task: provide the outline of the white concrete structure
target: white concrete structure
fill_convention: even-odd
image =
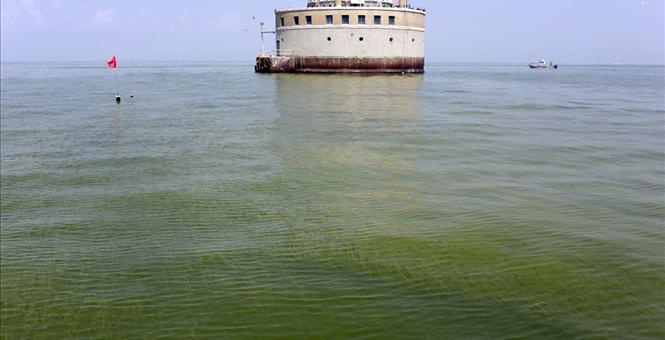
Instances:
[[[275,12],[276,26],[276,57],[281,58],[273,60],[268,68],[260,66],[257,58],[257,71],[279,72],[424,72],[425,36],[425,10],[409,8],[405,0],[400,1],[400,5],[394,5],[392,1],[348,0],[309,0],[307,8],[286,9]]]

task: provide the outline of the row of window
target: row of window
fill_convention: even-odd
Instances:
[[[394,38],[392,37],[390,37],[388,41],[392,43],[394,40]],[[327,37],[327,41],[331,42],[332,40],[332,38],[331,37]],[[364,37],[360,37],[359,40],[361,42],[363,42],[364,41]],[[412,37],[411,42],[415,42],[415,38],[413,38]],[[279,41],[276,42],[279,44]],[[284,39],[281,40],[284,41]]]
[[[394,38],[392,37],[390,37],[388,41],[392,43],[394,40]],[[331,37],[327,37],[327,41],[331,42],[332,40],[332,38]],[[359,37],[359,41],[364,41],[364,37]],[[278,47],[280,45],[280,41],[278,39],[276,42]],[[412,37],[411,42],[415,42],[415,38],[413,38]],[[286,40],[283,38],[282,37],[281,42],[283,42]]]
[[[350,15],[341,15],[341,23],[346,25],[350,24]],[[366,15],[358,15],[358,21],[357,21],[359,25],[366,25]],[[382,15],[374,15],[374,25],[382,25]],[[326,24],[331,25],[335,23],[333,15],[326,15]],[[395,25],[396,21],[395,16],[388,16],[388,25]],[[293,16],[293,24],[297,26],[300,25],[300,16]],[[312,25],[312,16],[306,16],[305,21],[306,25]],[[281,16],[281,26],[285,26],[285,18]]]

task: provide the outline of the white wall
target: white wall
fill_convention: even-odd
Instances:
[[[425,31],[419,28],[397,27],[370,27],[358,25],[327,25],[323,26],[302,26],[277,28],[276,39],[280,41],[280,49],[285,52],[290,52],[297,56],[320,57],[410,57],[424,58],[424,49]],[[364,41],[359,41],[361,36]],[[393,41],[389,42],[392,36]],[[326,40],[330,37],[331,41]]]

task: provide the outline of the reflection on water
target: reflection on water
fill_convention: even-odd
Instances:
[[[404,227],[388,221],[394,220],[394,213],[418,203],[419,182],[413,180],[415,163],[401,149],[403,139],[419,137],[422,116],[420,98],[420,90],[423,80],[423,76],[403,76],[383,75],[363,76],[341,75],[301,75],[279,74],[277,78],[276,101],[280,114],[273,132],[273,141],[276,151],[286,164],[285,177],[300,182],[301,186],[297,188],[301,195],[316,197],[317,201],[308,205],[322,211],[327,215],[340,215],[327,222],[335,222],[352,233],[360,233],[365,238],[376,232],[390,234],[392,229]],[[340,220],[339,216],[354,216],[355,220]]]
[[[277,105],[281,112],[288,113],[300,112],[305,113],[344,113],[356,115],[351,119],[386,118],[417,118],[422,115],[420,101],[421,94],[420,90],[423,83],[423,75],[410,75],[406,76],[390,75],[329,75],[277,74]]]
[[[422,76],[388,76],[310,75],[278,75],[276,99],[280,115],[278,122],[280,128],[276,130],[276,143],[281,145],[280,152],[290,160],[317,163],[334,162],[340,165],[356,166],[379,165],[390,168],[409,166],[397,153],[386,153],[385,148],[390,146],[392,139],[380,138],[383,134],[401,135],[418,133],[418,121],[422,116],[420,101],[420,88],[423,80]]]

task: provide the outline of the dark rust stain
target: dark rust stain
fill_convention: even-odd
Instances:
[[[345,58],[323,57],[292,57],[288,58],[280,57],[257,57],[255,72],[266,73],[293,72],[304,73],[424,73],[424,58],[399,57],[395,58]]]

